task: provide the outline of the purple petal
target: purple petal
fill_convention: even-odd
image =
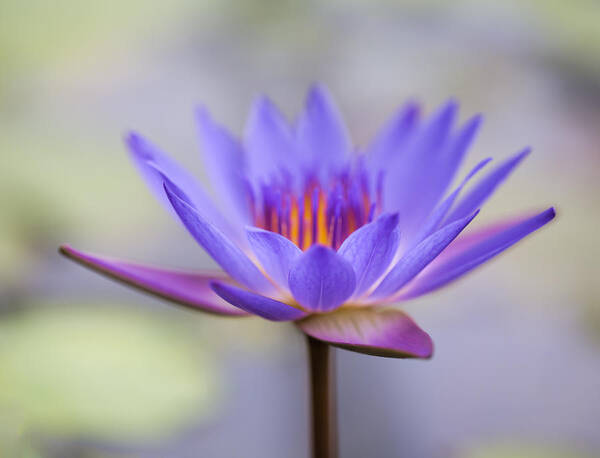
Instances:
[[[449,259],[458,253],[463,252],[483,241],[506,230],[515,225],[523,222],[537,215],[537,213],[528,213],[528,214],[499,221],[488,225],[483,228],[474,230],[462,235],[453,241],[436,259],[434,265],[443,260]]]
[[[451,131],[459,107],[455,101],[451,100],[438,110],[420,132],[416,133],[411,142],[397,158],[384,165],[384,193],[385,197],[384,206],[388,211],[399,212],[403,221],[402,225],[403,237],[412,235],[421,221],[430,211],[439,197],[435,184],[435,172],[438,168],[443,154],[451,139]]]
[[[247,234],[250,246],[267,275],[273,279],[279,285],[289,289],[288,282],[289,273],[293,264],[302,252],[297,246],[288,239],[279,234],[272,232],[256,228],[247,228]]]
[[[189,204],[172,184],[165,183],[165,191],[174,209],[189,232],[214,260],[235,280],[251,289],[261,292],[271,292],[274,288],[250,259],[220,231],[214,226],[204,219],[202,215]]]
[[[356,282],[355,276],[352,266],[343,258],[330,248],[320,245],[313,245],[310,249],[303,253],[294,264],[289,276],[289,286],[294,297],[301,305],[310,310],[319,311],[327,311],[335,309],[351,296],[355,288]]]
[[[401,358],[431,358],[433,351],[433,343],[429,335],[417,326],[411,318],[401,311],[393,309],[369,308],[347,308],[328,314],[310,316],[297,323],[301,330],[312,337],[338,347],[361,353],[378,356]]]
[[[453,249],[453,243],[449,248],[449,254],[441,257],[430,265],[414,282],[402,298],[409,298],[416,297],[439,288],[458,278],[502,252],[532,232],[540,228],[554,218],[555,214],[554,207],[549,209],[533,217],[518,222],[508,226],[500,225],[466,236],[466,242],[460,238],[455,241],[458,248]]]
[[[298,122],[297,131],[298,144],[303,157],[307,158],[308,166],[313,167],[319,166],[324,172],[333,169],[337,169],[345,164],[351,147],[348,132],[340,114],[331,97],[325,88],[319,85],[314,85],[309,91],[307,96],[305,110]]]
[[[356,277],[356,287],[353,295],[358,296],[365,292],[386,270],[392,261],[397,251],[400,235],[397,229],[399,219],[398,214],[384,214],[375,221],[364,226],[352,233],[343,243],[337,252],[353,266]]]
[[[254,314],[269,320],[276,321],[287,321],[296,320],[305,317],[308,313],[279,301],[238,288],[234,286],[219,282],[212,282],[211,286],[215,293],[223,299],[233,305],[249,313]]]
[[[216,208],[198,181],[189,173],[154,145],[136,133],[132,132],[126,137],[126,142],[135,165],[155,196],[170,212],[174,211],[163,190],[163,184],[165,177],[183,191],[193,206],[222,231],[231,236],[239,238],[239,235]]]
[[[435,150],[443,145],[448,139],[457,116],[459,106],[455,100],[451,99],[444,104],[431,116],[429,121],[425,126],[414,146],[415,150],[427,156],[443,152]]]
[[[120,282],[178,304],[216,314],[222,315],[241,316],[247,314],[242,311],[230,305],[215,294],[210,287],[210,283],[215,280],[226,281],[222,272],[188,273],[161,269],[82,252],[65,245],[60,247],[60,253],[78,263],[84,266]]]
[[[419,119],[419,106],[413,102],[409,102],[400,109],[394,115],[385,125],[372,142],[367,148],[367,154],[370,166],[373,169],[378,170],[386,167],[390,160],[394,160],[394,157],[398,155],[401,149],[411,137],[415,130]]]
[[[530,153],[530,148],[526,149],[505,161],[492,170],[478,182],[476,186],[464,197],[459,201],[455,209],[451,212],[446,221],[453,221],[462,218],[471,213],[476,209],[481,207],[486,200],[492,195],[495,190],[509,175],[522,160]]]
[[[226,129],[214,122],[207,111],[203,108],[198,108],[196,115],[199,138],[204,160],[211,183],[217,194],[230,215],[235,216],[237,221],[245,224],[251,221],[247,181],[244,174],[246,167],[244,153],[238,141],[229,134]]]
[[[476,115],[469,120],[448,140],[448,144],[439,156],[430,173],[427,186],[427,198],[422,201],[420,205],[424,208],[424,212],[428,212],[436,204],[447,189],[462,163],[468,149],[472,143],[480,127],[482,120],[482,115]]]
[[[405,254],[386,276],[371,296],[375,299],[388,297],[393,295],[410,281],[446,248],[472,220],[478,212],[467,217],[449,224],[445,226],[424,240]]]
[[[467,175],[456,189],[445,199],[437,206],[424,223],[413,243],[415,244],[420,242],[423,240],[437,229],[458,196],[464,187],[476,173],[491,161],[491,158],[486,158],[478,163]]]
[[[281,169],[296,170],[298,158],[295,148],[295,141],[292,130],[287,121],[274,104],[267,98],[263,96],[255,100],[250,116],[245,126],[244,145],[249,157],[250,173],[254,179],[269,179],[272,174],[277,172]]]

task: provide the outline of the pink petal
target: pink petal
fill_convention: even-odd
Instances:
[[[301,330],[312,337],[338,347],[361,353],[379,356],[401,358],[431,358],[433,351],[433,343],[429,335],[418,327],[410,317],[400,310],[376,308],[347,308],[327,314],[313,315],[296,323]]]
[[[133,287],[181,305],[220,315],[241,316],[247,315],[247,313],[229,304],[214,293],[209,285],[214,280],[227,281],[227,277],[221,272],[201,272],[195,273],[166,270],[78,251],[66,245],[60,247],[60,253],[72,260],[92,270]]]

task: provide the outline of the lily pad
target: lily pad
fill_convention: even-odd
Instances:
[[[86,437],[105,440],[122,440],[159,439],[180,428],[192,420],[197,421],[210,415],[214,410],[217,395],[214,363],[209,354],[202,350],[197,339],[178,322],[155,312],[136,311],[125,307],[92,306],[88,305],[45,305],[31,308],[22,313],[0,318],[0,413],[17,412],[23,417],[28,429],[39,433],[70,437]]]

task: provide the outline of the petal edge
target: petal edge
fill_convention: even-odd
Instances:
[[[228,239],[221,231],[206,220],[185,198],[178,188],[171,183],[165,181],[164,186],[166,194],[174,209],[189,232],[194,238],[219,265],[235,280],[251,289],[261,292],[271,292],[274,287],[240,248]]]
[[[305,317],[307,312],[271,298],[250,292],[237,287],[219,282],[212,282],[210,286],[216,294],[229,303],[247,312],[272,321],[293,321]]]
[[[212,272],[200,273],[166,270],[96,255],[76,250],[67,245],[62,245],[59,249],[59,253],[71,260],[85,267],[126,285],[169,301],[189,308],[198,309],[212,314],[232,316],[244,316],[248,314],[232,306],[213,293],[209,285],[211,281],[217,280],[226,281],[227,277],[221,272]]]
[[[439,261],[435,260],[408,288],[406,292],[401,295],[399,299],[408,299],[417,297],[440,288],[464,275],[512,246],[522,239],[551,221],[555,216],[555,208],[550,208],[530,218],[516,222],[509,226],[499,225],[487,236],[480,236],[479,232],[487,232],[486,229],[465,236],[466,242],[460,238],[456,240],[457,248],[452,250],[452,244],[448,247],[452,251],[446,256],[440,257]],[[473,239],[472,243],[468,242],[469,237]]]
[[[294,298],[304,307],[313,311],[330,311],[338,307],[353,294],[356,284],[355,274],[351,264],[330,248],[322,245],[313,245],[310,249],[303,253],[294,264],[289,274],[289,285]]]
[[[424,359],[431,358],[433,351],[433,343],[429,335],[419,327],[410,317],[400,310],[393,309],[359,308],[350,308],[327,314],[310,316],[298,322],[298,327],[309,336],[337,347],[361,353],[378,356],[400,358],[419,358]]]

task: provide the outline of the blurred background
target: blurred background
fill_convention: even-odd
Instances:
[[[232,320],[191,313],[122,287],[58,257],[58,243],[146,262],[182,267],[213,266],[188,235],[156,203],[128,161],[121,138],[130,127],[144,133],[201,176],[192,114],[196,103],[205,103],[217,118],[239,134],[254,95],[265,91],[291,116],[300,109],[306,88],[315,79],[328,85],[341,106],[357,143],[364,145],[379,126],[407,97],[420,100],[429,112],[452,95],[461,101],[463,118],[482,111],[487,118],[470,157],[470,164],[488,155],[503,158],[530,144],[535,151],[484,209],[482,221],[556,204],[560,215],[555,222],[487,266],[439,293],[408,303],[405,307],[436,341],[436,356],[429,362],[380,359],[337,350],[341,457],[485,458],[600,457],[600,295],[597,230],[600,223],[600,3],[586,0],[428,1],[265,1],[173,0],[169,2],[44,0],[0,0],[0,456],[33,458],[308,457],[306,357],[303,339],[291,325],[276,325],[254,318]]]

